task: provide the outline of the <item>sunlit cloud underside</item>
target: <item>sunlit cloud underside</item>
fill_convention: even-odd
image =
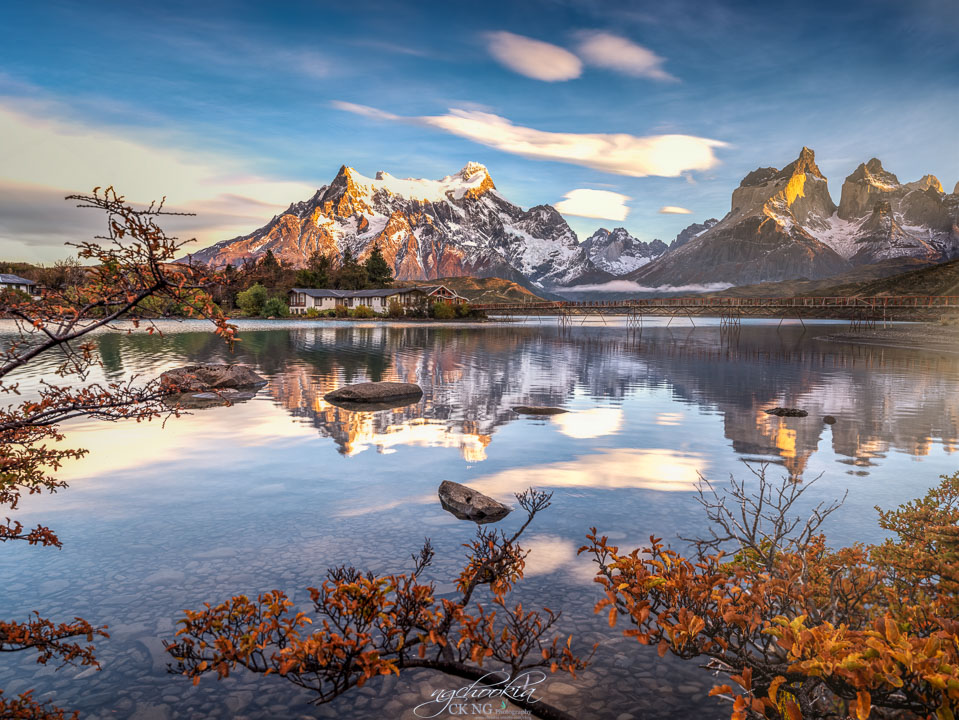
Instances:
[[[613,174],[635,177],[657,176],[677,177],[687,172],[710,169],[720,163],[713,150],[728,145],[721,141],[689,135],[671,134],[636,136],[624,133],[581,133],[545,131],[513,124],[509,119],[488,112],[452,108],[443,116],[401,116],[374,107],[336,100],[332,104],[337,109],[378,120],[402,122],[435,128],[501,151],[529,158],[574,164]]]

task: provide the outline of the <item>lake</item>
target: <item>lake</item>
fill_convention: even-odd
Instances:
[[[959,355],[861,345],[825,339],[845,324],[748,321],[737,332],[700,320],[649,323],[639,334],[614,321],[559,328],[553,322],[469,325],[241,321],[241,340],[232,354],[199,322],[163,323],[164,337],[98,333],[104,380],[153,375],[198,360],[248,363],[270,381],[252,400],[160,422],[115,424],[76,420],[67,425],[68,444],[91,450],[60,473],[71,485],[59,494],[26,498],[15,518],[50,525],[65,543],[62,551],[11,543],[0,549],[0,617],[24,619],[31,610],[62,621],[77,615],[110,627],[111,639],[96,642],[103,671],[38,666],[27,653],[5,656],[0,666],[0,687],[12,694],[30,688],[87,718],[409,718],[434,688],[455,688],[467,683],[426,672],[376,680],[322,708],[283,680],[238,674],[221,683],[209,676],[196,686],[167,672],[162,642],[172,638],[181,609],[278,588],[305,606],[327,567],[347,563],[379,573],[404,571],[427,535],[438,552],[431,576],[446,594],[476,527],[443,511],[435,494],[442,479],[464,483],[505,502],[530,485],[553,492],[553,505],[535,520],[522,544],[532,550],[514,599],[564,610],[560,629],[585,645],[600,642],[594,664],[578,678],[550,676],[541,695],[580,718],[728,718],[727,706],[704,696],[714,680],[704,671],[624,639],[591,609],[598,597],[591,562],[575,553],[593,524],[622,546],[639,547],[654,534],[682,547],[676,536],[703,533],[705,519],[694,494],[699,474],[716,481],[749,473],[742,461],[771,462],[770,472],[809,484],[808,504],[849,495],[824,528],[833,544],[880,540],[874,505],[890,507],[922,494],[940,475],[959,469],[954,453],[959,437]],[[339,385],[368,380],[417,381],[425,392],[417,404],[380,412],[350,412],[325,403],[322,396]],[[569,413],[547,418],[520,416],[515,405],[562,405]],[[778,405],[807,409],[807,418],[779,418],[763,412]],[[24,393],[35,390],[42,373],[19,377]],[[514,529],[522,520],[515,512],[499,524]]]

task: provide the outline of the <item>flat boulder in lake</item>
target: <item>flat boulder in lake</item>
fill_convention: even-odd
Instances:
[[[481,524],[495,522],[502,519],[512,511],[509,507],[467,486],[447,480],[442,482],[438,490],[438,495],[444,509],[451,513],[459,519],[472,521]]]
[[[765,410],[765,413],[781,417],[805,417],[809,414],[807,411],[801,409],[777,407],[775,408]]]
[[[409,404],[419,399],[424,393],[419,385],[412,383],[386,382],[366,382],[341,387],[324,395],[324,401],[350,408],[352,406],[369,409],[380,409],[379,406],[394,407],[405,404]]]
[[[568,411],[560,407],[541,406],[514,406],[513,409],[516,413],[532,415],[554,415],[566,413]]]
[[[220,390],[257,388],[266,384],[267,380],[246,366],[230,364],[197,364],[166,371],[160,375],[161,389],[169,394],[186,393],[201,393]]]

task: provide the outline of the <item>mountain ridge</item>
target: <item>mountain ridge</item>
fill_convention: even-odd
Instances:
[[[655,239],[647,243],[632,236],[625,228],[617,227],[611,231],[601,227],[580,244],[592,262],[599,268],[613,275],[622,275],[637,269],[665,253],[669,247],[661,239]]]
[[[576,282],[609,280],[612,276],[593,264],[570,227],[554,207],[540,204],[525,210],[505,199],[497,190],[485,166],[470,161],[462,170],[439,180],[401,179],[380,170],[372,179],[344,165],[330,184],[319,188],[310,199],[292,203],[286,211],[251,233],[217,243],[191,255],[192,259],[217,268],[254,259],[271,250],[279,260],[302,266],[313,252],[338,255],[347,250],[362,261],[377,245],[399,280],[424,280],[454,276],[498,277],[539,288]]]
[[[732,286],[803,279],[819,280],[859,267],[897,258],[911,258],[928,262],[940,262],[959,256],[959,192],[945,194],[941,181],[929,174],[912,183],[902,183],[875,158],[859,165],[843,182],[839,206],[834,203],[828,189],[828,180],[816,164],[814,151],[804,146],[796,159],[781,170],[764,166],[747,174],[732,194],[730,211],[722,219],[682,242],[674,241],[667,253],[624,277],[645,286],[663,286],[705,282],[727,282]]]
[[[261,228],[198,251],[190,257],[216,267],[245,262],[271,250],[281,260],[301,267],[313,251],[336,255],[348,251],[361,260],[378,245],[399,280],[426,280],[455,276],[500,277],[536,292],[573,290],[578,285],[597,287],[614,280],[626,280],[642,287],[676,287],[722,283],[737,286],[807,278],[815,281],[897,258],[935,263],[959,256],[959,183],[950,195],[933,174],[904,184],[875,157],[859,165],[843,182],[838,206],[810,148],[803,147],[796,158],[781,169],[762,166],[746,174],[733,191],[727,215],[686,226],[668,246],[659,239],[643,243],[622,227],[599,228],[582,242],[552,205],[537,205],[525,210],[501,196],[486,167],[472,161],[456,173],[437,180],[398,178],[382,170],[370,178],[345,165],[308,199],[295,202]]]

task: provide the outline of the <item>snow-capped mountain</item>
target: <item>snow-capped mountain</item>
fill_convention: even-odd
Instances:
[[[859,166],[844,182],[838,208],[829,193],[827,180],[816,164],[813,151],[804,147],[796,160],[781,170],[762,167],[748,174],[733,192],[730,212],[718,222],[714,220],[686,229],[661,257],[629,274],[628,278],[653,286],[724,282],[737,285],[802,278],[820,279],[863,265],[892,258],[913,257],[934,262],[959,256],[959,192],[945,194],[939,180],[929,174],[917,182],[902,184],[875,159]]]
[[[715,218],[710,218],[701,223],[693,223],[682,230],[671,242],[668,249],[673,250],[693,239],[699,236],[717,224],[719,220]]]
[[[956,225],[959,214],[959,193],[946,194],[941,183],[935,176],[927,175],[915,182],[901,183],[895,175],[885,170],[878,159],[874,158],[860,166],[844,180],[837,214],[831,220],[830,234],[823,238],[854,265],[901,257],[914,257],[931,260],[945,260],[959,255],[959,230]]]
[[[467,275],[483,277],[496,276],[543,288],[580,282],[609,280],[610,276],[595,266],[562,216],[551,205],[540,205],[524,210],[499,194],[485,166],[470,162],[459,172],[439,180],[401,179],[381,171],[371,179],[344,165],[330,184],[319,189],[310,199],[293,204],[263,227],[247,235],[220,242],[194,254],[193,259],[217,268],[259,257],[270,249],[279,260],[301,266],[314,251],[337,254],[348,248],[360,261],[378,244],[398,279],[423,279]]]
[[[599,268],[613,275],[624,275],[641,267],[666,252],[668,246],[661,240],[655,239],[647,243],[632,236],[623,228],[616,228],[611,231],[605,228],[599,228],[588,238],[581,245],[592,262]]]

